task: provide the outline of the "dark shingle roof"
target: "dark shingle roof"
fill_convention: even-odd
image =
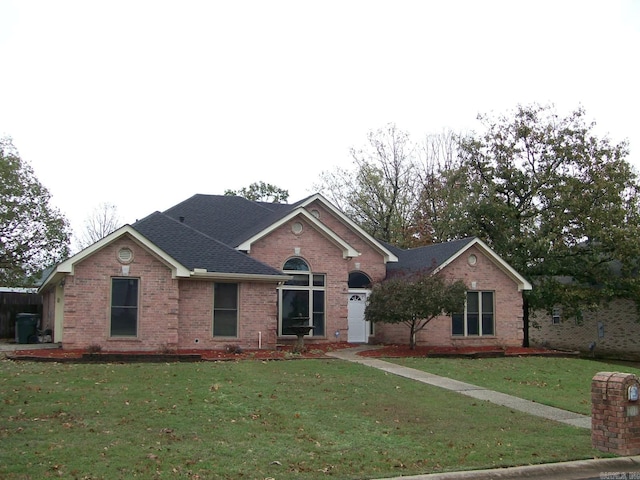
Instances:
[[[292,204],[282,204],[251,201],[239,196],[211,195],[197,194],[161,213],[157,212],[133,224],[133,228],[190,270],[201,268],[210,272],[273,275],[281,275],[279,271],[235,249],[240,244],[299,207],[307,198]],[[410,273],[437,268],[475,239],[465,239],[406,250],[380,242],[399,258],[397,263],[391,262],[387,264],[388,276],[401,272]]]
[[[209,272],[240,274],[281,275],[281,272],[198,231],[183,223],[160,212],[156,212],[133,224],[133,228],[165,252],[190,270],[197,268],[205,269]]]
[[[405,250],[400,249],[394,246],[386,245],[398,258],[398,263],[387,263],[387,275],[396,274],[400,272],[409,273],[416,273],[422,271],[430,271],[440,266],[475,239],[475,237],[458,240]]]
[[[288,213],[293,209],[295,205],[260,202],[254,202],[238,196],[205,195],[197,194],[188,199],[165,211],[164,214],[176,220],[182,220],[186,224],[210,237],[214,238],[231,247],[235,247]]]

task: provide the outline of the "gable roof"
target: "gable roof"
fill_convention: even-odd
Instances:
[[[126,225],[58,265],[47,276],[41,288],[73,271],[75,264],[124,235],[128,235],[169,267],[174,278],[191,278],[280,282],[291,278],[280,271],[247,255],[253,243],[295,217],[300,216],[315,229],[341,249],[344,258],[360,256],[360,252],[313,215],[306,208],[318,201],[340,221],[382,256],[387,266],[387,276],[401,271],[410,273],[423,270],[440,271],[471,247],[476,246],[496,265],[517,283],[519,290],[531,290],[531,284],[479,239],[474,237],[407,250],[376,240],[318,193],[292,204],[282,204],[251,201],[237,196],[205,195],[197,194],[161,213],[155,212],[131,225]]]
[[[532,289],[532,285],[505,261],[476,236],[407,250],[403,250],[389,245],[388,247],[394,251],[398,257],[398,263],[387,265],[387,274],[391,275],[399,273],[416,273],[422,271],[430,271],[436,273],[442,270],[465,252],[474,246],[481,250],[493,263],[517,283],[519,291]]]
[[[75,265],[120,238],[128,236],[153,254],[170,269],[174,278],[217,279],[230,281],[240,280],[280,282],[292,278],[279,271],[182,224],[156,211],[144,219],[137,222],[133,225],[125,225],[75,255],[60,263],[49,272],[39,289],[40,292],[50,284],[57,282],[67,274],[73,274]]]
[[[251,201],[239,196],[197,194],[163,212],[167,216],[190,226],[194,229],[231,247],[235,247],[256,232],[266,227],[290,211],[295,206],[288,204],[282,204]]]
[[[197,194],[165,211],[164,214],[189,226],[196,230],[229,246],[247,252],[251,250],[251,245],[297,215],[302,215],[316,230],[342,249],[344,258],[359,256],[359,252],[309,213],[305,207],[318,200],[341,221],[354,231],[367,243],[380,253],[386,261],[397,261],[395,255],[380,242],[373,238],[336,208],[320,194],[314,194],[292,204],[256,202],[236,196]]]
[[[132,227],[139,233],[189,270],[192,276],[205,273],[228,277],[229,275],[253,277],[279,277],[274,280],[281,281],[289,278],[279,271],[194,229],[159,212],[155,212],[146,218],[135,223]]]

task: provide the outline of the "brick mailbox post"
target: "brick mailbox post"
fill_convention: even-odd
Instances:
[[[612,372],[599,372],[593,377],[591,390],[592,402],[592,431],[591,435],[593,447],[601,451],[614,453],[618,455],[627,456],[640,454],[640,400],[638,400],[640,382],[637,376],[633,374]]]

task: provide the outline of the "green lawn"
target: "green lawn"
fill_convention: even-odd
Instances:
[[[77,479],[181,478],[262,479],[372,478],[591,458],[602,455],[590,447],[590,431],[543,420],[356,364],[333,360],[255,361],[154,364],[71,364],[16,362],[0,361],[0,479],[72,478]]]
[[[460,358],[424,358],[384,359],[391,362],[467,382],[473,384],[585,415],[591,415],[591,380],[596,373],[603,371],[625,372],[640,375],[640,369],[633,367],[629,364],[611,363],[586,359],[571,358],[520,357],[510,358],[499,358],[470,359]]]

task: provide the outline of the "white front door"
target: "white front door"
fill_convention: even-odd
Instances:
[[[353,343],[365,343],[368,341],[369,323],[365,321],[365,316],[364,314],[366,305],[367,293],[365,292],[349,292],[348,297],[348,342]]]

